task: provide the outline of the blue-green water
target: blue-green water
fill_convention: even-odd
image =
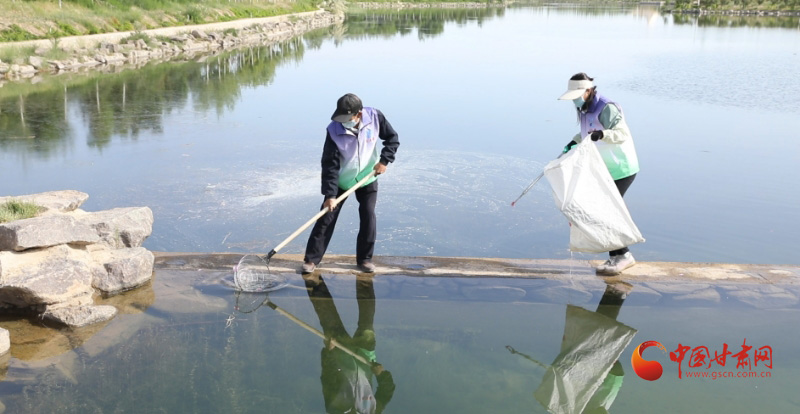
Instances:
[[[638,283],[625,299],[598,279],[584,275],[562,280],[483,278],[424,278],[388,274],[360,280],[352,275],[325,275],[306,284],[298,275],[289,275],[290,286],[270,294],[269,299],[283,313],[261,304],[267,297],[260,295],[237,296],[220,281],[230,275],[219,271],[158,270],[152,284],[110,300],[122,313],[106,325],[76,330],[44,330],[39,322],[2,322],[12,332],[12,359],[0,387],[0,400],[11,413],[326,413],[326,397],[341,391],[334,374],[354,365],[334,347],[329,350],[313,330],[322,331],[355,349],[368,349],[386,372],[370,389],[386,413],[547,413],[535,392],[547,388],[546,367],[567,361],[573,372],[561,387],[570,395],[595,391],[609,371],[617,380],[614,397],[603,404],[612,413],[670,412],[794,413],[800,403],[795,390],[800,369],[796,356],[800,350],[794,329],[800,317],[795,288],[787,288],[795,297],[794,302],[761,301],[754,306],[731,292],[751,292],[759,286],[722,283],[709,289],[721,292],[721,302],[687,298],[685,293],[709,288]],[[688,356],[679,379],[678,365],[654,347],[643,355],[663,365],[663,377],[651,383],[636,376],[629,361],[636,345],[648,340],[660,341],[670,353],[680,346],[706,346],[712,355],[726,344],[734,355],[746,340],[751,369],[736,367],[736,358],[730,355],[724,368],[688,368]],[[770,373],[770,378],[686,378],[687,372]],[[773,349],[772,369],[753,365],[754,351],[767,345]],[[565,348],[576,350],[569,359],[559,355]]]
[[[148,66],[140,70],[100,76],[58,76],[33,85],[6,83],[0,92],[0,194],[13,195],[70,188],[90,193],[85,210],[147,204],[157,219],[146,248],[165,251],[268,251],[316,212],[319,204],[319,160],[326,125],[337,98],[346,91],[360,94],[366,104],[380,108],[400,133],[401,145],[397,161],[381,179],[377,255],[420,255],[567,258],[568,228],[543,181],[513,209],[509,203],[578,130],[570,103],[557,100],[572,73],[584,71],[597,78],[598,90],[621,104],[633,133],[642,168],[625,199],[647,242],[633,249],[639,260],[771,263],[798,263],[800,193],[795,191],[800,150],[795,125],[800,109],[800,33],[796,17],[770,20],[660,15],[656,9],[526,7],[501,10],[371,12],[351,15],[345,25],[312,33],[284,45],[250,49],[199,61]],[[345,209],[330,252],[353,253],[357,215],[353,206]],[[305,243],[302,236],[283,251],[300,253]]]
[[[116,74],[59,76],[33,84],[4,84],[0,91],[0,195],[10,195],[71,188],[91,194],[86,210],[149,205],[157,218],[146,248],[169,251],[268,251],[316,212],[319,201],[319,160],[326,124],[338,95],[353,91],[384,112],[402,136],[398,160],[381,180],[377,255],[421,255],[568,258],[566,224],[543,181],[512,210],[509,203],[578,130],[569,104],[556,101],[570,75],[581,70],[594,75],[601,91],[622,104],[635,138],[643,170],[625,198],[647,242],[632,249],[639,260],[771,263],[798,263],[798,142],[794,137],[800,102],[798,19],[749,20],[661,16],[653,9],[543,7],[500,10],[373,12],[351,15],[345,26],[318,31],[282,45],[244,50],[190,62],[155,65]],[[378,274],[371,285],[374,302],[352,276],[323,276],[333,299],[309,295],[300,276],[290,275],[290,286],[269,295],[276,305],[317,329],[327,329],[355,348],[372,350],[369,331],[374,332],[374,356],[393,380],[374,390],[386,413],[546,413],[536,396],[549,365],[560,360],[561,347],[585,345],[587,350],[609,350],[613,332],[628,332],[617,362],[589,353],[573,362],[580,372],[616,373],[616,397],[607,400],[610,413],[796,412],[800,402],[795,391],[799,370],[797,287],[783,285],[769,295],[753,294],[768,287],[718,284],[691,289],[640,283],[624,301],[608,293],[601,279],[565,276],[565,281],[487,278],[426,278]],[[116,305],[121,313],[108,323],[76,330],[59,330],[5,316],[0,325],[11,331],[12,349],[0,362],[0,401],[9,413],[322,413],[340,383],[322,380],[323,369],[342,369],[343,358],[312,332],[266,305],[248,314],[235,311],[237,296],[221,282],[227,272],[161,270],[150,285],[101,302]],[[771,378],[679,379],[677,365],[653,347],[644,356],[663,365],[664,377],[652,383],[637,377],[629,363],[634,347],[647,340],[660,341],[670,353],[681,345],[739,352],[742,344],[773,347],[774,357]],[[343,212],[330,252],[353,253],[357,215],[351,206]],[[252,310],[264,297],[240,296],[240,311]],[[302,236],[283,251],[302,252]],[[724,371],[740,373],[730,356]],[[587,380],[579,389],[590,390],[599,383]],[[347,334],[334,325],[338,314]]]

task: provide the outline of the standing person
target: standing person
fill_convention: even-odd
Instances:
[[[576,108],[581,131],[564,147],[565,154],[584,137],[591,136],[591,140],[595,142],[598,150],[604,161],[621,196],[624,195],[639,171],[639,164],[630,130],[625,120],[620,105],[597,93],[593,79],[584,73],[579,73],[569,78],[567,91],[558,100],[572,100]],[[595,269],[599,275],[616,275],[636,264],[635,260],[627,247],[609,252],[610,258]]]
[[[380,110],[363,106],[359,96],[349,93],[340,98],[328,126],[321,162],[322,170],[322,180],[321,191],[325,199],[321,208],[332,211],[318,220],[313,228],[308,240],[302,270],[303,274],[312,273],[320,262],[330,242],[341,207],[335,204],[336,197],[351,188],[361,179],[373,171],[378,175],[385,172],[388,164],[394,161],[396,152],[399,145],[398,135]],[[376,270],[372,260],[376,236],[376,216],[374,211],[377,199],[378,183],[375,177],[354,192],[359,205],[360,224],[356,247],[356,260],[358,268],[363,272],[372,273]],[[377,145],[378,137],[384,142],[381,150]]]

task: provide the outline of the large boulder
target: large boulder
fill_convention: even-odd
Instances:
[[[46,319],[72,327],[80,327],[105,321],[111,319],[116,315],[117,311],[113,306],[101,305],[97,306],[81,306],[61,307],[54,309],[47,309],[42,316]]]
[[[113,249],[128,247],[139,247],[152,232],[153,218],[152,210],[147,207],[131,207],[127,208],[119,208],[76,215],[79,221],[93,228],[100,238],[100,242]]]
[[[131,289],[145,283],[151,279],[153,271],[154,255],[146,249],[141,247],[113,250],[101,250],[90,253],[95,262],[101,264],[105,270],[105,274],[94,276],[92,283],[94,287],[106,293],[112,293]]]
[[[71,190],[65,190],[63,191],[56,191],[40,193],[35,194],[18,196],[0,197],[0,204],[13,200],[25,201],[33,203],[43,208],[43,213],[52,212],[69,212],[77,209],[89,198],[88,194],[79,191]]]
[[[80,222],[68,215],[58,214],[19,220],[0,224],[0,250],[8,250],[21,251],[34,248],[48,247],[63,244],[85,245],[99,242],[100,238],[95,230],[87,224]]]
[[[10,349],[10,338],[9,333],[6,329],[0,328],[0,355],[6,354]]]
[[[83,305],[91,303],[93,290],[91,285],[94,275],[102,274],[104,269],[92,261],[88,252],[63,245],[21,253],[9,252],[0,252],[0,306],[11,306],[21,308],[39,307],[55,304]]]

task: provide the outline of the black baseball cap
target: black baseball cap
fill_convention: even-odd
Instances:
[[[359,97],[349,92],[338,99],[336,109],[331,118],[331,120],[338,122],[346,122],[348,121],[363,108],[362,102]]]

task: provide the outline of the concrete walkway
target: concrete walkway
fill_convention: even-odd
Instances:
[[[745,306],[755,309],[794,309],[800,307],[800,266],[658,262],[641,262],[616,277],[603,277],[595,275],[594,268],[601,261],[571,260],[422,257],[404,257],[382,256],[374,259],[377,269],[376,275],[388,286],[382,294],[398,299],[458,300],[587,304],[596,302],[607,289],[619,291],[627,297],[626,303],[644,306],[661,305],[687,307]],[[233,288],[233,267],[242,258],[241,254],[209,254],[155,253],[155,279],[194,280],[201,285],[226,285]],[[327,255],[312,278],[321,275],[328,279],[363,277],[356,268],[354,256]],[[270,273],[284,275],[292,286],[303,286],[299,271],[303,256],[280,254],[270,261]]]
[[[800,265],[771,265],[659,262],[640,262],[620,275],[613,277],[595,276],[594,267],[602,261],[573,260],[473,258],[380,256],[374,259],[378,274],[399,274],[411,276],[488,277],[560,279],[592,279],[633,282],[710,283],[716,282],[760,284],[800,285]],[[175,253],[153,252],[156,256],[155,268],[170,268],[218,270],[230,270],[243,254],[221,253]],[[327,274],[358,274],[353,256],[341,255],[326,255],[317,271]],[[272,259],[270,264],[273,271],[285,273],[298,273],[303,259],[302,255],[280,254]]]
[[[240,29],[258,24],[277,23],[305,17],[311,18],[317,14],[325,13],[324,9],[316,11],[291,14],[262,18],[254,18],[237,20],[226,22],[160,28],[140,31],[151,36],[172,36],[185,33],[190,33],[194,30],[207,31],[222,31],[229,28]],[[66,50],[85,48],[92,48],[103,42],[114,43],[119,43],[120,40],[138,32],[136,31],[127,31],[92,35],[61,37],[58,42],[59,48]],[[49,39],[39,39],[27,41],[0,43],[0,49],[8,47],[16,48],[39,47],[45,47],[49,48],[53,46],[53,41]]]

